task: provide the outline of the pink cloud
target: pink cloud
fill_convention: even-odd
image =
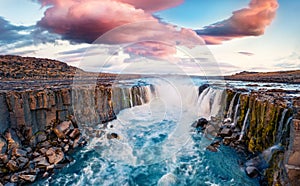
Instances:
[[[275,17],[278,6],[279,6],[277,0],[250,0],[249,7],[240,10],[234,11],[232,16],[228,19],[208,26],[201,30],[195,31],[204,38],[207,44],[220,44],[224,41],[247,36],[258,36],[264,34],[267,26],[271,24],[271,23]]]
[[[156,18],[152,16],[152,12],[175,6],[183,2],[183,0],[167,0],[163,1],[159,0],[146,1],[134,0],[86,0],[82,1],[74,0],[40,0],[41,4],[49,7],[46,11],[44,16],[38,23],[39,26],[44,28],[51,32],[61,35],[65,39],[75,42],[80,42],[93,43],[93,42],[109,44],[121,44],[135,42],[140,42],[137,46],[125,49],[126,51],[135,54],[163,57],[174,54],[174,46],[178,45],[185,45],[190,47],[203,42],[199,36],[194,31],[187,29],[180,29],[168,24],[162,23]],[[171,48],[161,44],[155,44],[152,42],[144,42],[153,40],[165,42],[172,46]],[[94,41],[100,36],[102,36],[98,41]],[[140,51],[143,49],[148,51]]]
[[[136,8],[138,9],[142,9],[147,12],[154,12],[170,8],[181,4],[185,0],[145,0],[147,1],[139,0],[120,0],[120,2],[122,2],[127,3],[132,5]]]

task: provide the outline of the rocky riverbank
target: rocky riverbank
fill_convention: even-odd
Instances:
[[[217,153],[220,144],[232,147],[243,157],[247,160],[241,164],[248,176],[254,178],[259,177],[262,185],[299,185],[299,175],[298,171],[299,163],[298,154],[299,144],[295,139],[297,136],[299,116],[299,97],[295,96],[295,92],[291,92],[282,90],[262,90],[249,92],[243,89],[226,89],[226,103],[224,107],[224,115],[220,118],[212,118],[209,122],[204,118],[199,119],[194,125],[202,128],[203,134],[215,137],[215,140],[206,149]]]
[[[73,161],[72,157],[70,155],[73,150],[86,144],[86,140],[81,134],[80,130],[74,120],[66,121],[59,123],[55,120],[48,124],[45,129],[32,134],[32,127],[14,128],[8,128],[0,138],[0,153],[1,151],[0,160],[0,185],[5,184],[18,184],[31,183],[40,177],[47,177],[52,174],[58,169],[62,168],[69,163]]]

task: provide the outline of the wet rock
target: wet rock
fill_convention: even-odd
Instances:
[[[53,129],[54,133],[58,136],[57,137],[62,139],[63,137],[64,139],[66,134],[64,133],[69,130],[71,126],[72,122],[71,124],[71,121],[65,121],[63,122],[57,126]]]
[[[120,139],[119,135],[116,133],[109,133],[111,134],[107,134],[107,138],[110,139]]]
[[[7,144],[6,140],[2,137],[0,137],[0,154],[4,154],[7,150]]]
[[[220,146],[221,141],[217,140],[217,141],[212,142],[210,145],[216,148],[219,148]]]
[[[47,172],[45,172],[42,176],[42,178],[45,178],[49,176],[50,174]]]
[[[225,118],[223,122],[225,124],[230,124],[232,122],[231,118]]]
[[[251,178],[255,178],[259,176],[259,172],[256,167],[252,166],[247,166],[245,170],[247,175]]]
[[[77,138],[80,134],[80,130],[77,128],[76,128],[73,130],[72,131],[69,135],[70,138],[73,139]]]
[[[217,136],[218,128],[217,130],[216,126],[212,125],[208,125],[205,129],[204,134],[207,135],[205,136],[209,138],[208,134],[209,135],[213,137],[216,137]]]
[[[192,127],[199,128],[199,127],[206,128],[204,127],[208,124],[208,120],[204,119],[206,118],[201,118],[199,119],[198,120],[198,121],[192,124]]]
[[[224,137],[222,143],[223,141],[223,144],[227,146],[231,144],[230,143],[234,140],[230,137]]]
[[[24,181],[31,182],[31,183],[35,181],[36,177],[36,175],[24,174],[20,174],[19,177],[20,178],[24,180]]]
[[[206,149],[212,152],[217,152],[218,151],[217,148],[211,145],[210,145],[206,147]]]
[[[49,161],[49,163],[54,164],[56,164],[60,162],[64,159],[64,155],[63,151],[59,148],[53,149],[55,148],[50,148],[46,153],[46,155]]]
[[[12,160],[9,160],[7,164],[6,163],[6,167],[11,171],[14,172],[16,172],[19,168],[16,161]]]
[[[222,138],[231,136],[232,134],[232,130],[229,128],[223,128],[220,133],[221,134],[219,134]]]
[[[12,156],[21,157],[25,157],[27,155],[27,151],[17,148],[14,148],[12,151]]]
[[[209,87],[209,84],[205,84],[201,85],[198,89],[198,96],[200,96],[200,95],[205,89]]]

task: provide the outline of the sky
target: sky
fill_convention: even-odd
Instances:
[[[94,71],[142,73],[150,72],[154,73],[176,71],[175,69],[190,74],[220,74],[224,75],[244,71],[271,71],[300,69],[300,24],[298,20],[300,13],[300,1],[271,0],[151,0],[16,0],[0,0],[0,55],[8,54],[56,59],[84,69]]]

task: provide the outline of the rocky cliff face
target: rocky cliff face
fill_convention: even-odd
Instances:
[[[267,161],[267,167],[263,169],[264,182],[270,185],[287,185],[285,184],[299,185],[299,170],[300,160],[298,155],[299,153],[298,132],[299,116],[299,103],[298,99],[294,98],[283,91],[277,91],[251,92],[251,93],[234,90],[227,90],[227,101],[224,116],[227,118],[231,118],[236,128],[225,140],[231,139],[231,145],[236,147],[243,143],[245,150],[252,154],[262,154],[257,157],[260,157],[267,152],[269,157],[264,157]],[[281,149],[283,147],[283,151],[277,149]],[[276,149],[279,151],[272,151]]]
[[[82,123],[97,124],[106,122],[116,118],[116,114],[122,109],[132,107],[149,101],[148,94],[150,90],[150,86],[118,87],[114,87],[107,85],[87,85],[85,86],[58,88],[50,88],[39,90],[6,91],[0,92],[0,102],[1,106],[0,111],[0,132],[3,133],[8,127],[16,128],[20,128],[23,126],[28,126],[32,127],[32,132],[34,133],[45,128],[45,126],[54,120],[65,121],[70,115],[74,115],[78,123]]]

